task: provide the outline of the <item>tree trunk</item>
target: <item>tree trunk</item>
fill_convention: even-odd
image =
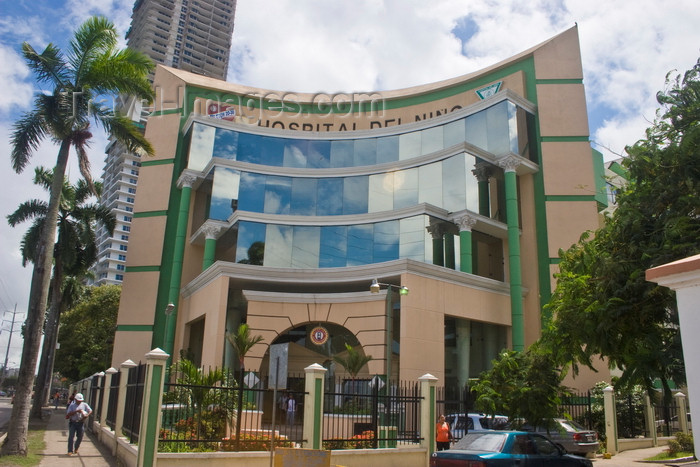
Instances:
[[[68,138],[62,141],[59,151],[50,192],[49,205],[45,224],[42,230],[32,276],[21,362],[11,416],[7,430],[7,438],[0,451],[0,455],[27,455],[27,442],[28,426],[35,372],[41,340],[48,294],[56,233],[59,205],[71,140]]]
[[[32,408],[30,415],[30,419],[41,419],[43,406],[48,403],[52,377],[51,372],[53,355],[55,354],[55,346],[58,330],[61,309],[62,287],[63,276],[61,263],[60,250],[56,249],[54,256],[54,273],[51,282],[51,294],[50,307],[44,333],[44,343],[42,350],[36,381],[37,381],[35,395]]]

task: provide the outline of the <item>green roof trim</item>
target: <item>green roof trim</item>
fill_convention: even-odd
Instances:
[[[164,210],[160,210],[162,211],[151,211],[139,212],[133,213],[133,218],[138,218],[159,217],[166,216],[168,211]]]
[[[152,332],[154,326],[150,325],[117,325],[117,331],[128,332]]]
[[[153,111],[150,115],[149,113],[149,117],[168,115],[175,114],[182,114],[183,112],[183,108],[177,108],[173,109],[168,109],[156,111]]]
[[[592,149],[593,166],[595,183],[596,185],[596,192],[595,199],[603,209],[608,207],[607,186],[605,178],[605,173],[604,158],[602,153],[594,149]]]
[[[527,63],[533,62],[531,57],[527,57],[519,61],[486,75],[438,89],[415,95],[392,98],[378,98],[379,94],[371,92],[359,92],[345,93],[349,97],[359,96],[362,100],[358,102],[336,102],[332,104],[325,101],[320,101],[312,104],[289,101],[284,101],[284,94],[271,92],[271,97],[267,99],[263,97],[254,98],[233,93],[219,92],[209,89],[201,88],[188,84],[185,90],[185,100],[186,106],[182,112],[186,118],[194,108],[194,102],[196,98],[210,99],[251,110],[260,108],[294,114],[334,114],[365,113],[413,106],[435,101],[456,95],[479,89],[488,84],[520,71],[527,67]],[[533,95],[529,88],[527,95]],[[336,93],[340,96],[344,93]]]
[[[548,202],[586,202],[597,201],[596,195],[547,195],[544,199]]]
[[[629,180],[629,171],[620,164],[617,162],[612,162],[608,167],[608,169],[626,180]]]
[[[127,266],[126,268],[126,272],[159,272],[160,270],[160,266],[154,265],[150,265],[152,266]]]
[[[541,142],[590,142],[589,136],[544,136],[540,138]]]
[[[583,79],[537,79],[535,84],[583,84]]]
[[[173,164],[175,160],[174,158],[171,158],[167,159],[162,159],[156,160],[142,161],[141,166],[144,167],[163,165]]]

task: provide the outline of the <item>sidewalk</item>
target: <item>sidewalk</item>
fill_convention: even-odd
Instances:
[[[119,467],[119,463],[107,448],[96,441],[94,435],[87,430],[80,446],[79,453],[72,456],[67,456],[68,423],[65,417],[65,406],[58,409],[44,409],[45,413],[50,411],[50,419],[46,428],[44,439],[47,447],[42,454],[42,459],[39,466],[46,467],[80,466],[93,467]]]
[[[665,446],[658,446],[656,447],[624,451],[615,455],[610,459],[604,459],[598,456],[593,462],[595,467],[636,467],[673,465],[677,466],[690,467],[700,466],[700,464],[694,462],[678,463],[672,464],[670,463],[645,461],[643,460],[653,457],[668,448]]]

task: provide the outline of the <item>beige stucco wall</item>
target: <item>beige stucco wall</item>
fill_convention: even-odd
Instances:
[[[142,266],[155,266],[160,265],[164,239],[166,220],[166,216],[155,216],[151,217],[133,217],[131,226],[130,240],[128,246],[127,267]],[[139,237],[149,237],[143,240]]]
[[[188,346],[186,328],[187,324],[204,317],[205,321],[204,332],[204,343],[201,362],[203,366],[221,367],[225,337],[225,325],[229,283],[229,277],[220,276],[207,284],[188,297],[183,298],[177,318],[177,328],[175,337],[174,352],[177,356],[180,350]]]
[[[541,136],[545,137],[554,136],[589,136],[589,131],[584,88],[582,84],[538,84],[537,89]]]
[[[558,201],[554,202],[547,202],[546,207],[546,211],[548,226],[549,254],[550,258],[558,258],[558,252],[560,248],[567,249],[574,244],[578,242],[582,233],[587,230],[596,228],[598,216],[597,211],[597,203],[594,201]]]
[[[135,272],[125,275],[122,287],[128,291],[128,293],[122,293],[119,308],[119,313],[117,323],[119,325],[153,325],[153,310],[155,310],[156,300],[156,296],[153,292],[157,287],[160,273],[156,271],[149,271],[147,272]]]
[[[566,195],[593,196],[596,192],[595,176],[593,168],[590,142],[542,142],[542,168],[544,175],[544,186],[546,195]]]
[[[263,336],[265,345],[254,346],[246,358],[246,366],[252,368],[259,365],[268,349],[269,345],[281,334],[295,327],[308,323],[321,323],[328,322],[343,326],[356,336],[366,354],[374,358],[369,367],[370,373],[381,373],[384,368],[385,354],[385,295],[372,295],[368,292],[356,302],[333,301],[332,296],[324,297],[320,303],[311,297],[305,302],[295,298],[293,302],[248,300],[248,316],[247,321],[253,333]],[[285,294],[279,294],[280,299]]]
[[[140,167],[137,189],[137,194],[134,205],[135,212],[167,211],[170,194],[169,188],[173,174],[173,164],[161,164],[159,165],[148,165]]]
[[[510,300],[509,296],[475,288],[404,273],[400,282],[410,288],[410,294],[402,298],[401,309],[401,353],[400,368],[402,380],[416,379],[429,372],[439,379],[438,384],[444,383],[444,319],[445,315],[507,326],[511,326]]]
[[[535,197],[534,178],[533,174],[519,177],[519,191],[521,226],[520,248],[521,260],[521,269],[522,283],[525,293],[523,299],[523,309],[525,340],[525,345],[529,345],[540,337],[541,321],[540,310],[541,306],[539,294],[539,282],[537,248],[537,231]]]
[[[571,28],[539,47],[534,52],[534,56],[536,79],[583,79],[583,74],[580,53],[580,46],[577,28]]]

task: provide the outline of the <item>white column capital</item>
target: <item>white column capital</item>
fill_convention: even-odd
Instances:
[[[459,228],[460,232],[467,231],[471,232],[477,222],[477,220],[474,216],[466,215],[457,219],[457,224]]]
[[[505,172],[515,172],[517,168],[521,165],[521,159],[513,155],[508,155],[498,160],[498,165],[503,168]]]

